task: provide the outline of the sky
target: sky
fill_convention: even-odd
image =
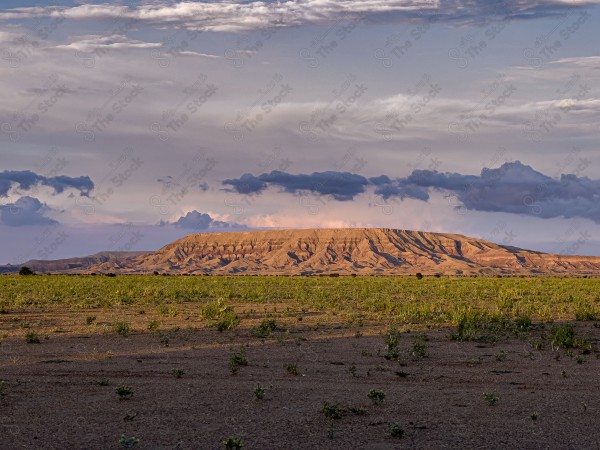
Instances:
[[[464,234],[505,245],[561,254],[600,255],[600,90],[600,1],[574,0],[456,0],[142,1],[8,1],[0,3],[0,264],[88,255],[100,251],[154,250],[190,233],[280,228],[383,227]]]

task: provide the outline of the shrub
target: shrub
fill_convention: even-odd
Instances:
[[[172,374],[177,378],[181,378],[185,373],[183,369],[179,368],[173,368],[172,370]]]
[[[113,327],[113,331],[118,334],[124,337],[127,337],[130,331],[130,327],[129,323],[125,320],[120,320],[122,321],[118,321],[114,322]]]
[[[300,373],[299,372],[297,364],[293,363],[288,363],[284,364],[284,366],[285,370],[286,369],[289,374],[296,376]]]
[[[389,424],[389,431],[391,436],[400,438],[402,437],[404,433],[404,429],[397,423],[394,422]]]
[[[236,450],[241,449],[244,445],[243,439],[231,436],[222,442],[227,450]]]
[[[245,350],[242,346],[239,352],[232,352],[230,356],[230,366],[231,374],[234,375],[238,372],[240,366],[248,366],[248,361],[245,354]]]
[[[6,380],[0,380],[0,398],[4,397],[6,394],[8,383]]]
[[[335,421],[341,419],[343,414],[343,409],[336,405],[332,405],[325,401],[321,409],[321,413],[325,419],[327,427],[328,436],[330,439],[333,438],[335,423]]]
[[[413,338],[413,342],[412,347],[410,351],[411,356],[416,359],[421,359],[427,356],[426,344],[425,343],[428,338],[424,335],[418,335]]]
[[[258,384],[254,392],[255,395],[257,399],[263,399],[266,392],[266,388],[260,386],[262,385]]]
[[[386,353],[384,357],[389,360],[393,360],[398,359],[399,355],[399,344],[401,336],[400,332],[395,326],[389,327],[387,332],[384,336],[384,341],[386,348]]]
[[[259,338],[265,338],[269,336],[278,329],[278,327],[275,318],[267,318],[262,321],[260,325],[251,329],[252,336]]]
[[[27,333],[25,339],[27,343],[31,344],[35,343],[37,344],[41,343],[41,341],[39,337],[36,333],[32,332],[28,332],[30,333]]]
[[[551,342],[553,347],[560,348],[560,347],[567,348],[572,348],[575,343],[575,330],[571,324],[564,324],[566,325],[557,326],[553,327],[551,331]]]
[[[219,299],[215,301],[209,302],[201,308],[200,313],[203,319],[212,320],[221,318],[225,314],[233,312],[233,307],[226,305],[222,299]]]
[[[147,329],[151,331],[154,331],[158,329],[159,327],[159,322],[156,320],[151,320],[148,324]]]
[[[492,406],[496,404],[498,402],[499,398],[495,393],[491,392],[484,392],[483,395],[484,400],[486,400],[490,406]]]
[[[232,311],[225,316],[215,324],[216,329],[220,332],[231,329],[235,328],[239,323],[239,319],[236,314]]]
[[[342,418],[343,410],[336,404],[330,404],[325,400],[321,409],[321,413],[326,420],[338,420]]]
[[[415,275],[418,280],[421,280],[423,277],[422,273],[418,272],[417,271],[416,275]]]
[[[121,384],[117,386],[115,390],[118,395],[121,399],[130,399],[133,395],[133,390],[128,386]]]
[[[122,434],[119,440],[119,442],[123,448],[129,449],[134,447],[139,443],[139,439],[133,436],[129,437],[124,434]]]
[[[373,389],[368,392],[367,397],[372,400],[374,404],[379,404],[383,402],[385,398],[385,393],[381,390],[380,390]]]
[[[22,266],[19,271],[19,275],[35,275],[35,274],[29,267],[25,266]]]
[[[96,316],[87,316],[86,319],[86,323],[87,325],[91,325],[96,319]]]

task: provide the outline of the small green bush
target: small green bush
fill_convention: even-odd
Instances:
[[[129,335],[130,331],[130,327],[129,323],[125,320],[121,320],[119,321],[115,321],[113,325],[113,331],[117,334],[122,335],[120,336],[126,337]]]
[[[287,363],[283,365],[285,366],[284,367],[288,373],[295,376],[299,375],[299,372],[297,364],[293,363]]]
[[[133,448],[139,443],[139,439],[133,436],[129,437],[124,434],[122,434],[119,440],[119,442],[123,448],[124,448],[128,449]]]
[[[551,330],[551,342],[553,347],[560,348],[573,348],[575,344],[575,332],[574,327],[570,324],[566,324],[564,325],[555,326]]]
[[[499,398],[494,392],[484,392],[483,395],[484,400],[486,400],[490,406],[492,406],[496,404],[498,402]]]
[[[243,439],[231,436],[222,442],[224,443],[225,449],[230,450],[237,450],[241,449],[244,445],[244,443]]]
[[[272,333],[278,329],[277,321],[273,318],[265,318],[258,327],[251,328],[251,335],[258,338],[265,338],[269,337]]]
[[[232,352],[230,356],[230,366],[231,374],[234,375],[238,372],[240,366],[248,366],[248,361],[245,353],[245,349],[241,346],[240,352]]]
[[[399,343],[401,338],[401,334],[399,330],[394,326],[390,326],[384,336],[384,341],[386,348],[386,354],[384,355],[385,359],[392,360],[398,359],[400,353],[399,350]]]
[[[382,404],[385,398],[385,393],[381,390],[380,390],[373,389],[368,392],[367,397],[372,400],[374,404]]]
[[[36,343],[34,344],[40,344],[41,342],[40,338],[39,337],[36,333],[32,332],[28,332],[25,337],[26,342],[30,344]]]
[[[258,384],[254,392],[255,395],[257,399],[263,399],[264,397],[266,392],[266,388],[262,387],[260,384]]]
[[[172,374],[177,378],[181,378],[185,373],[183,369],[179,368],[173,368],[172,370]]]
[[[389,431],[391,436],[400,438],[402,437],[404,433],[404,429],[397,423],[394,422],[389,424]]]
[[[121,384],[117,386],[115,390],[118,395],[120,399],[130,399],[133,395],[133,390],[128,386]]]

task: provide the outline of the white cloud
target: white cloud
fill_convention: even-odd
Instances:
[[[53,48],[64,50],[72,50],[86,52],[91,52],[102,49],[139,49],[158,48],[163,45],[160,43],[153,43],[136,40],[129,40],[126,36],[120,35],[103,36],[99,35],[86,35],[71,38],[73,42],[63,45],[57,45]]]
[[[599,4],[600,0],[555,0],[551,1],[531,0],[516,0],[503,2],[500,8],[492,2],[483,2],[475,5],[469,0],[458,0],[454,2],[442,2],[438,0],[344,0],[340,1],[324,0],[301,0],[297,1],[278,1],[269,3],[264,1],[242,2],[223,1],[215,2],[197,2],[185,1],[172,4],[147,4],[133,7],[104,4],[52,7],[13,8],[0,13],[0,19],[10,20],[37,17],[63,17],[76,20],[95,19],[134,19],[153,24],[184,26],[190,29],[213,31],[238,32],[271,27],[278,27],[320,23],[333,20],[371,15],[385,15],[385,19],[390,21],[409,20],[421,20],[434,17],[438,20],[465,23],[505,17],[508,13],[512,17],[528,19],[562,11],[576,6],[581,7]]]

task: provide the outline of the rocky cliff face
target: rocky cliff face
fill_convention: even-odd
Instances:
[[[409,274],[419,272],[426,274],[498,274],[503,273],[526,274],[600,274],[600,257],[588,257],[553,255],[494,244],[486,241],[453,234],[432,233],[392,229],[307,229],[303,230],[255,231],[194,234],[178,240],[153,253],[126,260],[113,260],[94,265],[88,270],[101,272],[144,273],[161,272],[199,274],[203,273],[226,274],[316,274],[320,273],[361,274]]]

